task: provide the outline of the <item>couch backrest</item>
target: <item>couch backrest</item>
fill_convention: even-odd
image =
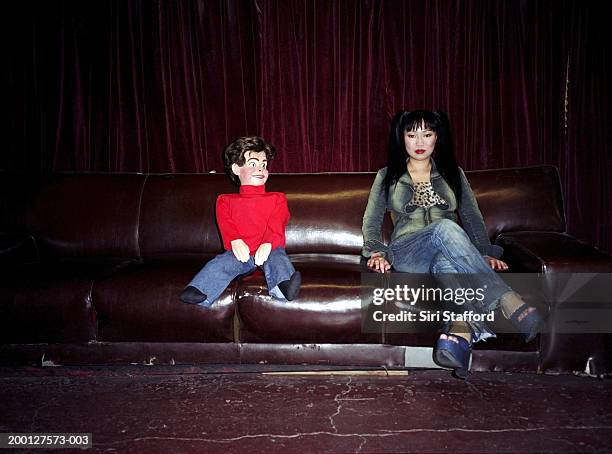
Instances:
[[[237,192],[224,174],[169,174],[167,175],[150,175],[147,180],[142,200],[142,210],[140,220],[140,244],[142,257],[146,260],[157,259],[172,259],[176,257],[191,257],[200,260],[208,255],[216,254],[223,249],[215,218],[215,203],[218,195],[224,193]]]
[[[362,246],[361,224],[369,192],[375,173],[280,174],[271,174],[266,190],[283,192],[287,195],[291,216],[286,235],[288,253],[330,253],[359,254]],[[165,175],[149,176],[144,192],[140,232],[141,253],[145,259],[163,256],[210,254],[217,253],[222,248],[214,218],[214,204],[218,194],[237,191],[223,175]],[[565,224],[561,191],[557,170],[551,166],[466,172],[476,195],[492,241],[502,231],[565,231]],[[387,228],[384,237],[390,236]]]
[[[359,254],[362,246],[361,223],[373,177],[372,173],[345,173],[341,174],[272,174],[267,185],[267,191],[283,191],[287,195],[291,217],[286,233],[287,249],[289,253],[334,253]],[[192,256],[196,258],[217,253],[223,248],[215,221],[215,201],[219,194],[236,192],[237,188],[231,185],[224,175],[217,174],[195,175],[174,175],[149,175],[143,195],[140,228],[140,246],[143,260]]]
[[[271,175],[266,190],[284,192],[287,196],[291,217],[286,233],[287,251],[291,253],[329,253],[360,254],[363,242],[361,229],[363,216],[367,203],[369,191],[375,175],[371,173],[350,173],[336,174],[285,174]]]
[[[134,174],[58,174],[42,184],[38,196],[24,217],[24,225],[37,237],[42,254],[65,258],[73,257],[139,258],[138,241],[138,232],[140,200],[146,176]]]
[[[522,231],[542,231],[565,232],[566,228],[563,199],[558,170],[552,166],[535,166],[531,167],[473,171],[466,172],[470,184],[477,198],[480,209],[483,215],[489,236],[493,241],[501,232]]]
[[[41,185],[50,178],[40,175],[12,173],[0,171],[0,233],[6,233],[10,234],[26,232],[27,228],[24,224],[24,219],[25,215],[31,207],[33,202],[39,196]]]
[[[43,252],[62,257],[114,257],[151,259],[189,257],[197,260],[220,252],[222,247],[214,215],[215,200],[218,194],[237,191],[222,174],[183,174],[161,175],[115,174],[59,174],[42,184],[39,195],[25,213],[25,227],[39,239]],[[375,172],[362,173],[290,174],[272,174],[267,185],[268,190],[286,193],[292,218],[287,228],[287,250],[291,253],[328,253],[359,254],[362,246],[361,223]],[[466,172],[476,195],[492,241],[500,232],[517,231],[566,231],[560,183],[557,171],[552,165],[535,167]],[[2,174],[2,187],[6,186],[7,176]]]

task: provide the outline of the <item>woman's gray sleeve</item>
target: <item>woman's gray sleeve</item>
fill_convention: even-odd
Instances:
[[[370,257],[373,253],[378,252],[385,256],[388,248],[383,242],[382,237],[382,228],[384,217],[386,210],[386,200],[384,186],[384,178],[386,173],[386,169],[381,169],[377,174],[369,195],[368,202],[363,218],[362,230],[364,242],[362,253],[364,257]]]
[[[463,225],[470,239],[481,254],[496,258],[500,258],[503,253],[503,248],[497,245],[492,245],[488,236],[485,226],[483,217],[479,209],[477,202],[470,185],[462,169],[459,169],[461,181],[461,199],[458,210]]]

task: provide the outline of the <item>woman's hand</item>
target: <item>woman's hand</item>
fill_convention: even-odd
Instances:
[[[389,263],[384,257],[379,254],[375,253],[368,259],[367,264],[368,268],[380,273],[384,273],[389,271],[391,267]]]
[[[492,269],[495,270],[499,270],[503,271],[508,269],[508,265],[503,261],[489,256],[484,256],[484,258]]]

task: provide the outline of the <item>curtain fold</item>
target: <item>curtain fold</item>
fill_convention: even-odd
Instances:
[[[280,151],[270,170],[278,172],[372,171],[384,165],[390,118],[400,109],[439,108],[449,112],[459,161],[466,170],[547,164],[559,166],[565,193],[569,231],[612,251],[612,220],[609,109],[610,47],[605,36],[609,16],[599,3],[576,0],[362,0],[180,0],[169,1],[115,0],[42,2],[31,0],[9,4],[1,41],[9,68],[4,73],[6,147],[0,157],[0,169],[13,171],[178,172],[222,171],[221,150],[240,135],[260,134]]]

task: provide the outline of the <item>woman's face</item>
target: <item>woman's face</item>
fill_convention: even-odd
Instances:
[[[429,129],[423,129],[426,125],[422,125],[413,131],[405,131],[404,136],[405,147],[410,159],[413,159],[421,161],[428,160],[432,154],[434,150],[437,138],[437,134],[433,131]]]

